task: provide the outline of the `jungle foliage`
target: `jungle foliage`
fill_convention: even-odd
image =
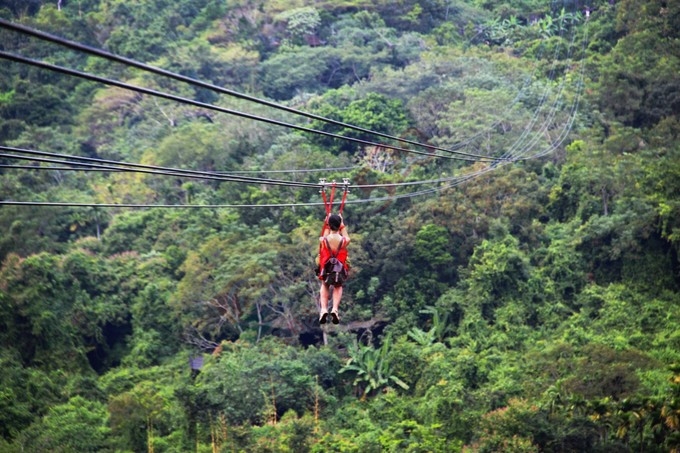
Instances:
[[[0,207],[0,451],[111,452],[496,452],[680,452],[680,16],[680,3],[660,0],[504,0],[344,0],[340,1],[172,0],[0,1],[2,18],[236,91],[402,139],[398,143],[155,75],[0,28],[0,49],[241,112],[386,145],[381,147],[314,134],[158,98],[9,61],[0,64],[0,142],[3,146],[201,171],[238,172],[301,171],[274,176],[307,183],[348,178],[355,184],[406,183],[483,172],[479,177],[412,198],[408,184],[352,190],[346,210],[353,270],[342,300],[342,325],[322,328],[317,323],[318,281],[312,271],[323,213],[317,189],[217,181],[128,172],[76,171],[0,156],[0,197],[4,200],[124,204],[253,205],[247,208]],[[407,140],[491,156],[536,155],[500,166],[393,151]]]

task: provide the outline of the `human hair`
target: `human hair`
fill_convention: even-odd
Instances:
[[[339,230],[341,225],[342,221],[341,217],[337,214],[331,214],[328,220],[328,224],[331,230],[335,231]]]

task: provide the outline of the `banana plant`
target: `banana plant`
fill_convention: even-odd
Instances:
[[[432,316],[431,323],[432,327],[427,331],[414,327],[406,334],[418,344],[422,346],[429,346],[436,342],[442,342],[453,332],[453,328],[449,322],[449,317],[448,313],[440,314],[440,312],[435,306],[428,306],[419,311],[422,314],[427,314]]]
[[[349,348],[350,357],[345,365],[340,371],[340,373],[354,373],[355,377],[352,385],[362,394],[362,399],[375,394],[379,391],[390,386],[393,383],[406,390],[410,387],[399,378],[392,374],[392,367],[389,358],[389,354],[391,346],[391,337],[387,336],[380,348],[376,349],[371,345],[367,346],[362,344],[356,343]]]
[[[435,331],[434,327],[427,331],[425,331],[417,327],[413,327],[407,334],[409,338],[410,338],[421,347],[425,347],[430,346],[434,343],[436,338]]]
[[[554,35],[558,28],[556,23],[551,16],[547,15],[542,19],[537,22],[537,26],[540,34],[542,38],[546,39]]]

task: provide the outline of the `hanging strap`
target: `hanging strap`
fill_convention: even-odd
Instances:
[[[330,199],[331,200],[327,199],[326,192],[326,188],[325,179],[321,179],[321,187],[320,191],[324,205],[326,215],[325,216],[323,224],[319,236],[322,237],[328,225],[328,220],[331,213],[332,205],[335,189],[335,182],[334,182],[331,190]],[[321,252],[321,243],[319,243],[319,256]]]
[[[339,214],[342,214],[345,204],[348,192],[349,192],[346,187],[343,191],[343,194],[339,208]]]
[[[322,197],[327,218],[331,213],[336,188],[336,184],[337,183],[333,182],[331,187],[330,198],[327,199],[325,182],[322,182],[322,186],[320,190]]]
[[[327,198],[325,184],[324,186],[322,182],[322,187],[320,191],[324,205],[326,215],[321,230],[320,237],[323,236],[324,231],[328,225],[328,219],[332,211],[332,206],[335,194],[336,188],[336,184],[337,183],[333,182],[331,187],[330,198]],[[344,200],[341,207],[341,210],[344,205]]]
[[[336,184],[337,183],[333,182],[331,188],[330,198],[326,207],[326,212],[328,217],[331,214],[332,210],[332,206],[334,199],[336,188]]]
[[[349,179],[347,178],[343,178],[343,194],[339,209],[339,214],[341,215],[343,211],[349,191]]]
[[[320,237],[322,237],[324,232],[328,226],[328,220],[332,212],[332,207],[337,186],[334,180],[331,185],[330,197],[327,197],[326,192],[326,186],[325,179],[320,179],[321,187],[320,191],[324,205],[326,215],[321,230]],[[339,208],[339,214],[341,215],[343,211],[349,191],[349,181],[347,178],[343,178],[343,194]],[[319,251],[321,251],[321,242],[319,245]],[[341,244],[341,247],[344,242],[344,237]]]

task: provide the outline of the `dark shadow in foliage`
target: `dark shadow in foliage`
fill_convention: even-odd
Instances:
[[[607,346],[599,344],[591,344],[584,347],[583,352],[583,357],[577,360],[574,375],[564,382],[564,387],[568,392],[579,395],[587,399],[609,397],[616,401],[635,394],[639,387],[640,383],[635,370],[647,369],[654,365],[654,361],[640,352],[632,350],[622,351],[617,351]]]

